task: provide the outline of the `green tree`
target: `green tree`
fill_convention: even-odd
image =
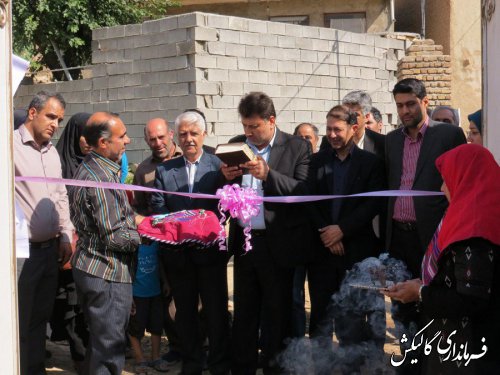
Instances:
[[[178,1],[174,0],[14,0],[13,5],[13,45],[15,53],[31,61],[31,69],[36,70],[46,65],[49,69],[60,69],[61,65],[57,57],[56,48],[62,52],[67,66],[72,67],[87,65],[91,60],[91,50],[92,30],[100,27],[138,23],[148,19],[155,19],[165,16],[169,7],[178,6]],[[72,71],[73,78],[80,72]],[[64,74],[60,73],[55,76],[60,79]],[[37,55],[37,62],[32,58]]]

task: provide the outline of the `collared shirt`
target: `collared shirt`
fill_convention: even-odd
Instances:
[[[347,175],[351,164],[353,148],[356,147],[353,143],[349,152],[349,153],[343,161],[338,156],[335,149],[332,154],[333,158],[332,163],[333,177],[333,188],[332,195],[341,195],[345,194],[345,187]],[[339,218],[342,204],[342,199],[331,199],[332,209],[332,217],[333,223],[337,223]]]
[[[148,187],[154,187],[154,183],[156,167],[164,161],[154,158],[152,155],[140,163],[134,175],[133,185],[136,185]],[[136,191],[134,193],[134,200],[133,207],[140,215],[147,216],[152,215],[150,200],[151,193]],[[174,144],[174,149],[169,158],[169,159],[182,156],[182,151],[178,145]]]
[[[264,195],[262,184],[262,180],[255,178],[250,174],[246,174],[242,176],[242,187],[250,187],[256,190],[257,194],[263,197]],[[247,140],[246,142],[256,156],[262,157],[267,163],[269,158],[270,152],[275,140],[276,132],[275,128],[272,139],[266,147],[260,150],[254,145]],[[259,214],[251,218],[251,229],[261,230],[266,229],[264,215],[264,207],[262,202],[259,206]],[[239,219],[239,225],[243,227],[246,225]]]
[[[70,243],[73,235],[73,227],[70,218],[68,199],[66,187],[60,184],[18,182],[14,185],[16,198],[28,222],[29,238],[31,242],[43,242],[60,235],[63,242]],[[60,158],[56,149],[50,141],[41,147],[35,142],[31,134],[23,124],[19,129],[14,132],[14,163],[16,176],[29,176],[62,178],[62,172]]]
[[[364,149],[364,143],[366,132],[365,130],[363,133],[363,135],[357,144],[358,148],[363,149]]]
[[[400,190],[411,190],[413,186],[417,164],[423,139],[429,123],[429,118],[427,118],[418,133],[416,139],[412,139],[407,132],[405,128],[401,129],[404,135],[404,143],[401,178],[400,186]],[[416,222],[416,217],[413,198],[411,197],[397,197],[395,202],[393,218],[394,220],[402,222]]]
[[[78,234],[77,250],[72,260],[72,266],[86,273],[114,282],[132,283],[132,276],[134,254],[140,242],[135,223],[135,217],[124,190],[78,187],[69,187],[69,192],[71,203],[72,218]],[[78,180],[118,183],[120,182],[120,165],[92,151],[84,160],[77,170],[74,178]]]
[[[199,157],[194,161],[196,162],[191,162],[184,157],[185,164],[187,176],[188,176],[188,183],[189,193],[192,193],[196,174],[199,163],[201,158],[203,154],[203,149],[202,152]]]

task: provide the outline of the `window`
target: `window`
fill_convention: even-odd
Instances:
[[[309,25],[309,16],[276,16],[274,17],[270,17],[269,21],[286,23],[300,25]]]
[[[336,13],[334,14],[325,14],[325,27],[337,29],[351,32],[362,33],[366,33],[366,17],[365,13]]]

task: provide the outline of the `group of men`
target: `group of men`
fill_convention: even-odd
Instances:
[[[387,202],[380,198],[335,199],[307,205],[299,204],[261,203],[258,215],[251,219],[251,251],[244,252],[244,223],[232,218],[229,225],[229,251],[187,249],[180,251],[162,250],[162,261],[176,309],[175,320],[172,326],[183,362],[182,374],[202,374],[204,363],[202,326],[209,343],[207,366],[212,374],[254,374],[261,365],[267,375],[283,371],[276,356],[285,348],[285,338],[304,334],[305,322],[292,314],[292,305],[300,304],[294,296],[304,285],[304,273],[308,276],[311,301],[310,337],[331,337],[333,329],[328,307],[345,274],[355,263],[388,249],[390,255],[405,262],[413,277],[418,277],[423,254],[446,208],[445,197],[394,197]],[[189,110],[176,118],[174,132],[164,119],[151,119],[145,127],[145,139],[153,154],[137,167],[135,183],[168,191],[214,194],[219,187],[231,183],[254,188],[260,196],[345,195],[388,189],[439,191],[442,180],[433,163],[437,156],[466,141],[459,127],[430,120],[427,114],[428,100],[423,82],[406,78],[395,85],[393,93],[402,126],[385,136],[367,128],[367,120],[375,116],[369,95],[361,91],[351,92],[326,113],[326,134],[317,154],[318,130],[310,124],[300,124],[293,136],[280,130],[272,98],[261,92],[252,92],[241,98],[238,108],[244,133],[230,142],[246,142],[256,156],[254,160],[238,166],[227,166],[204,147],[207,125],[200,111]],[[120,374],[124,365],[125,331],[132,302],[132,279],[135,252],[140,242],[136,226],[147,215],[194,209],[216,210],[217,201],[155,193],[135,195],[132,209],[123,190],[68,186],[69,199],[62,185],[20,183],[16,185],[16,196],[30,223],[30,257],[24,264],[19,280],[21,363],[24,374],[44,374],[45,324],[49,316],[55,291],[57,261],[70,255],[71,220],[79,237],[72,263],[75,282],[89,327],[90,336],[85,363],[85,374]],[[38,94],[30,105],[26,122],[15,134],[15,175],[61,176],[60,162],[50,141],[64,115],[64,100],[58,95]],[[79,167],[74,179],[100,182],[119,182],[121,156],[129,142],[125,125],[116,114],[101,112],[91,115],[82,133],[92,150]],[[335,314],[336,332],[342,346],[371,340],[383,351],[385,333],[362,328],[371,321],[364,316],[353,317],[348,314]],[[234,255],[234,309],[232,325],[228,311],[227,261]],[[406,328],[419,319],[413,307],[399,306],[395,318]]]

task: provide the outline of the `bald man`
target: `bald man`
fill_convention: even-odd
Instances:
[[[148,187],[153,187],[154,183],[156,167],[161,163],[171,159],[182,155],[182,150],[173,142],[173,132],[169,127],[167,121],[161,118],[155,118],[148,121],[144,129],[144,138],[151,151],[151,155],[141,163],[139,165],[134,176],[133,184]],[[133,207],[139,214],[147,216],[152,213],[150,205],[150,194],[142,192],[135,192]]]
[[[78,236],[77,249],[72,259],[73,275],[78,295],[89,329],[89,341],[82,373],[86,375],[117,375],[121,374],[125,363],[124,353],[126,344],[125,335],[132,303],[132,276],[135,256],[140,240],[136,227],[144,217],[135,215],[128,202],[127,196],[124,190],[78,187],[68,188],[71,205],[71,214]],[[130,142],[125,125],[118,116],[107,112],[97,112],[90,117],[83,131],[83,135],[92,150],[85,158],[76,171],[73,179],[100,182],[120,183],[120,162],[126,147]]]

